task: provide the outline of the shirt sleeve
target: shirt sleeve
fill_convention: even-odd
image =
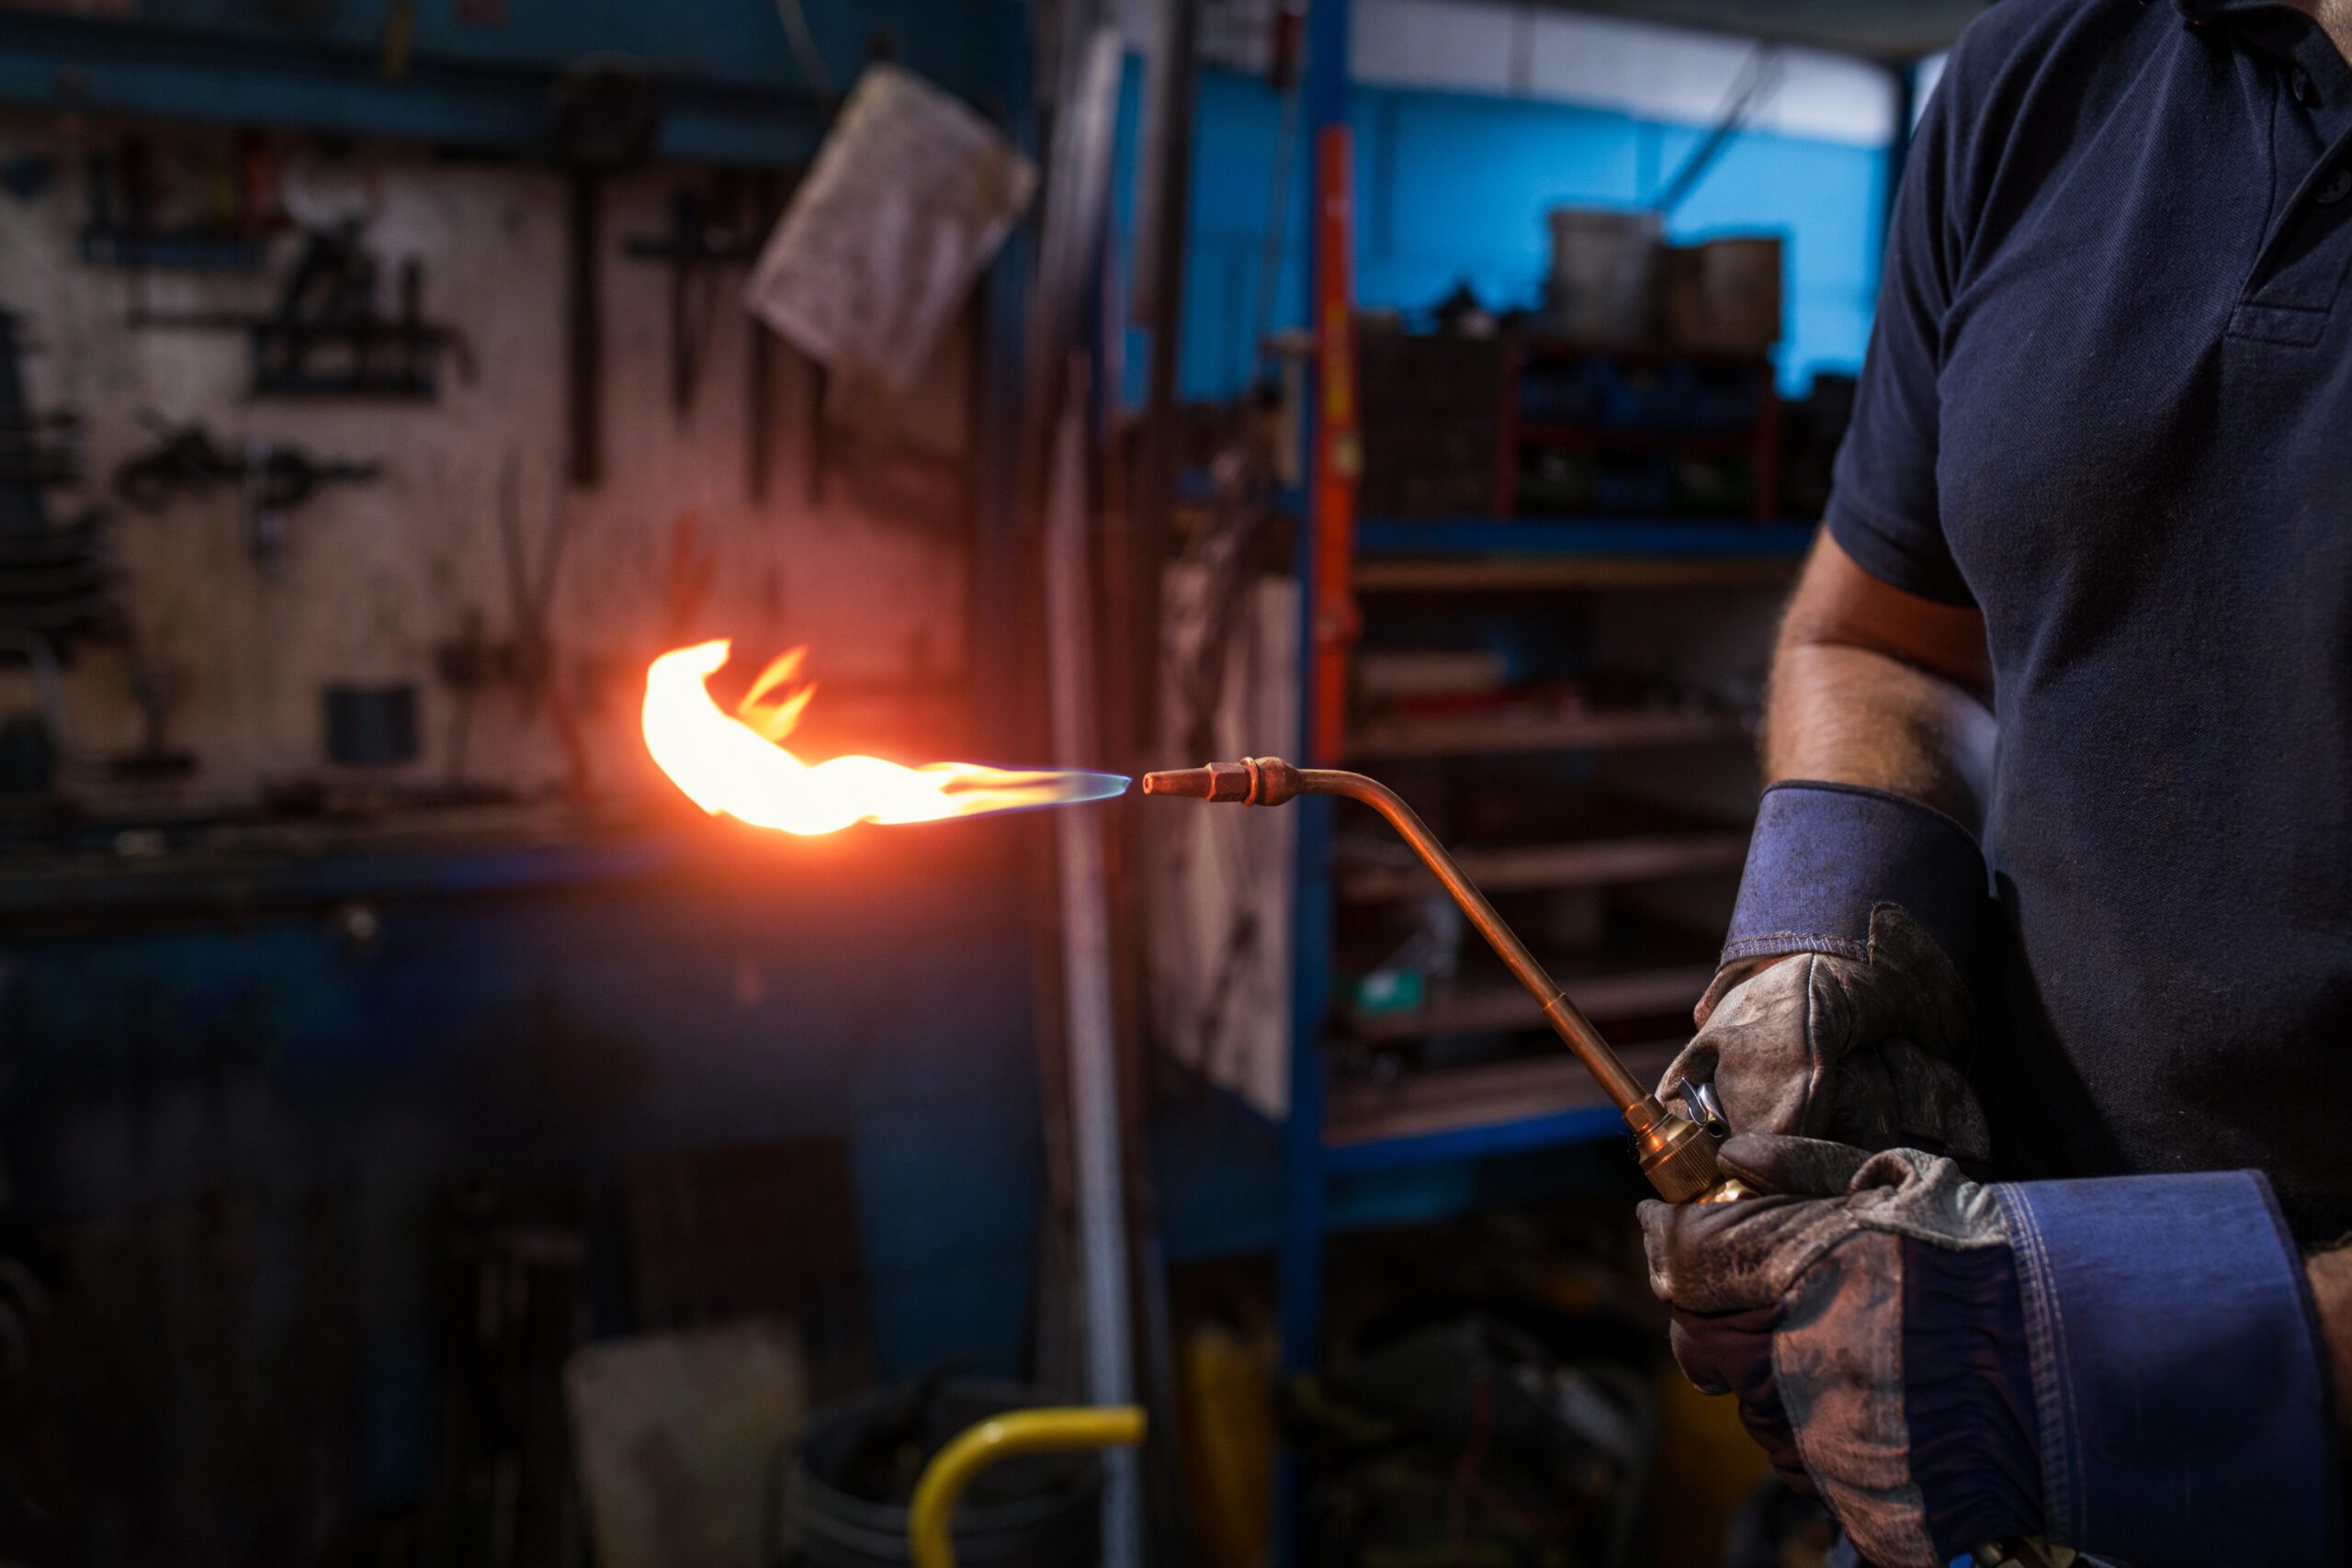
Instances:
[[[2050,1540],[2122,1562],[2343,1562],[2335,1423],[2321,1331],[2301,1264],[2263,1176],[2242,1171],[2034,1182],[1992,1188],[2009,1222],[2040,1436],[2043,1513]]]
[[[1959,250],[1954,196],[1965,91],[1950,68],[1931,94],[1905,166],[1892,220],[1877,308],[1850,426],[1837,458],[1826,525],[1832,537],[1865,571],[1894,587],[1940,603],[1971,606],[1975,602],[1948,547],[1939,510],[1937,482],[1942,332]]]

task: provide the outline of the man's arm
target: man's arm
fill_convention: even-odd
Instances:
[[[1989,1153],[1983,1119],[1962,1073],[1973,1048],[1973,965],[1985,896],[1985,870],[1973,838],[1987,790],[1994,724],[1984,699],[1991,682],[1980,615],[1896,590],[1863,570],[1825,529],[1783,621],[1771,673],[1763,750],[1767,783],[1738,902],[1714,978],[1693,1012],[1701,1032],[1670,1066],[1658,1092],[1671,1100],[1683,1082],[1708,1082],[1735,1129],[1798,1134],[1873,1147],[1910,1145],[1982,1159]]]
[[[1981,829],[1996,730],[1988,706],[1991,675],[1981,614],[1904,593],[1867,574],[1824,531],[1803,574],[1781,628],[1771,675],[1763,750],[1767,779],[1808,778],[1869,785],[1934,806],[1973,829]],[[2306,1266],[2336,1393],[2335,1416],[2352,1453],[2352,1247],[2309,1258]]]
[[[2348,1472],[2352,1470],[2352,1247],[2307,1258],[2305,1263],[2334,1393],[2334,1413],[2341,1441],[2339,1455]]]
[[[1818,538],[1783,621],[1769,684],[1763,746],[1766,780],[1811,779],[1870,786],[1935,807],[1973,831],[1980,830],[1989,790],[1995,725],[1987,704],[1993,684],[1983,619],[1977,611],[1936,603],[1895,589],[1863,571],[1825,529]]]

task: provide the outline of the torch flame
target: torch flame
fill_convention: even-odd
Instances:
[[[1073,771],[1008,771],[965,762],[934,762],[914,768],[860,754],[806,763],[784,745],[815,692],[814,683],[796,683],[807,650],[795,648],[770,663],[750,688],[733,716],[720,710],[708,693],[706,680],[728,662],[731,644],[723,638],[673,650],[654,660],[648,672],[642,723],[649,751],[666,774],[705,811],[803,836],[830,833],[859,821],[906,823],[1108,797],[1124,792],[1129,781],[1117,775]]]

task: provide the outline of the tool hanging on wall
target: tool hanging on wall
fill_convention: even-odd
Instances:
[[[747,267],[756,258],[763,235],[754,212],[747,222],[744,180],[730,170],[717,176],[707,188],[682,184],[671,193],[669,233],[631,238],[625,243],[625,254],[634,260],[663,262],[671,268],[669,311],[672,405],[681,416],[691,411],[722,292],[717,274],[723,268]]]
[[[673,192],[669,234],[629,239],[624,248],[632,260],[666,262],[672,269],[670,301],[671,373],[673,408],[681,417],[692,410],[708,343],[724,292],[717,273],[752,265],[797,174],[782,179],[772,170],[746,175],[730,170],[718,175],[707,189],[684,185]],[[747,490],[752,502],[764,501],[768,491],[774,406],[775,335],[754,314],[747,322],[746,440]]]
[[[252,439],[233,452],[222,446],[201,423],[174,428],[151,419],[160,436],[157,446],[119,466],[114,479],[116,493],[127,503],[143,512],[158,512],[182,495],[200,495],[232,481],[241,487],[246,503],[249,547],[263,576],[275,580],[282,568],[289,517],[326,485],[371,482],[382,475],[380,461],[319,460],[297,447]]]
[[[116,590],[119,575],[102,528],[107,515],[104,508],[85,505],[62,525],[53,521],[49,491],[78,483],[82,470],[79,416],[34,410],[19,367],[28,344],[19,317],[0,310],[0,637],[37,637],[61,659],[70,657],[73,640],[81,637],[108,637],[119,634],[123,620]]]
[[[569,478],[574,486],[592,487],[602,479],[601,188],[604,179],[640,164],[651,155],[659,134],[660,114],[651,81],[643,69],[628,62],[589,60],[571,64],[557,83],[551,104],[554,159],[570,177],[566,367],[566,423]]]
[[[471,382],[475,369],[469,346],[456,328],[423,319],[423,265],[414,257],[403,259],[398,274],[398,313],[386,316],[377,306],[379,263],[360,241],[360,224],[355,220],[309,232],[272,312],[261,316],[228,311],[164,312],[136,310],[129,321],[134,328],[236,331],[248,334],[252,364],[251,394],[256,397],[341,396],[430,400],[438,396],[440,363],[448,357],[462,380]]]
[[[544,714],[565,757],[568,788],[576,796],[587,795],[592,784],[592,763],[571,685],[563,681],[562,662],[550,626],[554,595],[570,532],[570,506],[561,490],[555,491],[548,523],[535,555],[525,535],[520,455],[510,448],[503,468],[498,493],[498,525],[511,626],[506,637],[490,637],[480,608],[469,607],[462,615],[459,634],[434,649],[437,674],[455,697],[447,755],[449,786],[464,789],[474,705],[481,694],[494,684],[511,687],[526,716]]]

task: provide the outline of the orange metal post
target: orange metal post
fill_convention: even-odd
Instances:
[[[1316,221],[1318,226],[1314,284],[1317,378],[1319,391],[1311,477],[1316,589],[1309,655],[1315,662],[1315,707],[1309,730],[1313,761],[1337,761],[1345,750],[1349,656],[1360,625],[1351,586],[1358,482],[1362,461],[1352,314],[1352,213],[1351,133],[1344,125],[1322,129],[1316,145]]]

